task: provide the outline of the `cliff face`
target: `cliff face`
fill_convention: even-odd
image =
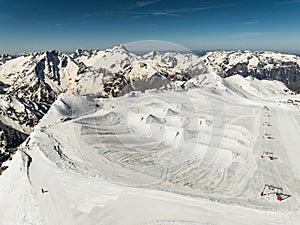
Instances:
[[[203,56],[203,59],[207,67],[211,68],[213,70],[223,77],[228,77],[234,75],[241,75],[244,77],[250,76],[254,77],[258,79],[266,79],[277,80],[282,82],[286,84],[291,90],[300,92],[300,58],[294,55],[290,55],[270,52],[252,52],[246,51],[228,52],[222,51],[220,52],[210,52]]]

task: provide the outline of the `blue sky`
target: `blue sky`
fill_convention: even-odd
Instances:
[[[234,49],[267,50],[300,51],[300,0],[266,0],[254,1],[246,0],[242,1],[232,0],[228,1],[214,0],[141,0],[136,1],[114,0],[58,0],[45,1],[35,0],[0,0],[0,54],[9,53],[13,54],[28,51],[33,51],[57,49],[61,51],[72,51],[78,48],[87,49],[102,49],[129,42],[145,40],[159,40],[173,42],[193,50]]]

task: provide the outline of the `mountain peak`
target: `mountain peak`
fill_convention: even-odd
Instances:
[[[126,47],[122,45],[118,45],[114,47],[110,50],[113,52],[120,52],[129,53],[129,52],[126,48]]]
[[[162,55],[157,51],[153,50],[155,51],[152,51],[142,56],[144,59],[153,59],[151,60],[155,59],[155,57]]]
[[[61,53],[57,50],[54,50],[50,51],[46,51],[46,54],[49,55],[53,55],[57,56]]]

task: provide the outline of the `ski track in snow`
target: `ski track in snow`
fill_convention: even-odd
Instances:
[[[160,92],[150,91],[133,97],[129,95],[114,99],[97,99],[93,101],[82,97],[64,94],[55,103],[30,136],[30,140],[27,146],[23,145],[23,149],[32,159],[27,176],[26,157],[20,150],[7,164],[11,167],[1,175],[0,184],[1,190],[0,201],[8,203],[6,206],[0,205],[1,219],[0,224],[37,224],[92,225],[96,224],[111,225],[182,225],[289,224],[293,225],[300,224],[299,202],[300,186],[299,154],[297,148],[300,144],[299,133],[299,111],[297,107],[278,102],[274,96],[270,100],[261,98],[256,101],[227,92],[221,96],[211,89],[200,89],[196,88],[183,92]],[[259,196],[260,192],[266,183],[282,187],[285,193],[292,196],[280,202],[276,200],[276,195]],[[272,161],[267,158],[260,159],[262,151],[272,151],[277,158]],[[265,134],[270,134],[273,139],[267,139]],[[268,113],[264,108],[265,104],[269,107]],[[267,122],[273,126],[263,126]]]

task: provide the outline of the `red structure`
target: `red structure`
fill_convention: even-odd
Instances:
[[[264,188],[263,189],[260,194],[260,196],[263,196],[261,197],[268,195],[275,195],[277,200],[280,201],[284,200],[290,197],[291,197],[291,195],[285,194],[283,192],[283,188],[274,186],[275,185],[271,185],[265,184]]]

